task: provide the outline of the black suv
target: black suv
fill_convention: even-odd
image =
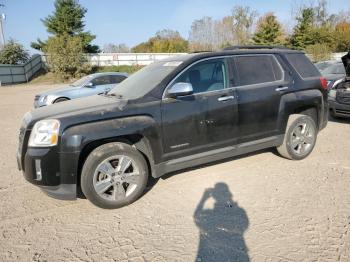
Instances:
[[[117,208],[131,203],[140,197],[146,186],[149,176],[157,178],[166,173],[270,147],[276,147],[282,156],[294,160],[304,159],[314,148],[318,132],[326,126],[328,117],[327,92],[327,83],[303,52],[268,47],[251,49],[247,47],[222,51],[190,54],[153,63],[133,75],[108,93],[61,103],[33,110],[25,115],[20,130],[18,156],[18,164],[28,181],[40,187],[51,196],[62,199],[75,199],[79,188],[93,204],[103,208]]]

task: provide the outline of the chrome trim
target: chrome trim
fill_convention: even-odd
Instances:
[[[218,101],[223,102],[230,100],[233,100],[234,98],[234,96],[226,96],[218,98]]]
[[[275,89],[275,91],[283,91],[288,90],[289,87],[285,86],[287,87],[280,87]]]

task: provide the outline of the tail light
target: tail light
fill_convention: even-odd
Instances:
[[[321,85],[324,90],[327,90],[327,85],[328,87],[327,81],[324,77],[320,77],[320,79]]]

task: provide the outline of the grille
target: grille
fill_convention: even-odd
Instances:
[[[40,95],[36,95],[34,99],[34,101],[38,101],[40,99]]]
[[[336,109],[336,111],[335,109],[336,113],[350,115],[350,110],[342,110]]]
[[[350,104],[350,94],[349,92],[339,91],[337,93],[337,101],[340,103],[346,104]]]

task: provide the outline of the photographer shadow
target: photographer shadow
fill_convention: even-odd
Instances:
[[[249,221],[246,213],[244,209],[239,207],[237,203],[233,201],[231,193],[226,183],[217,183],[214,188],[205,191],[194,213],[194,220],[200,232],[200,241],[196,261],[250,261],[247,247],[244,240],[244,233],[247,229],[249,225]],[[204,207],[207,201],[212,198],[214,201],[214,205],[212,209],[205,209]]]

